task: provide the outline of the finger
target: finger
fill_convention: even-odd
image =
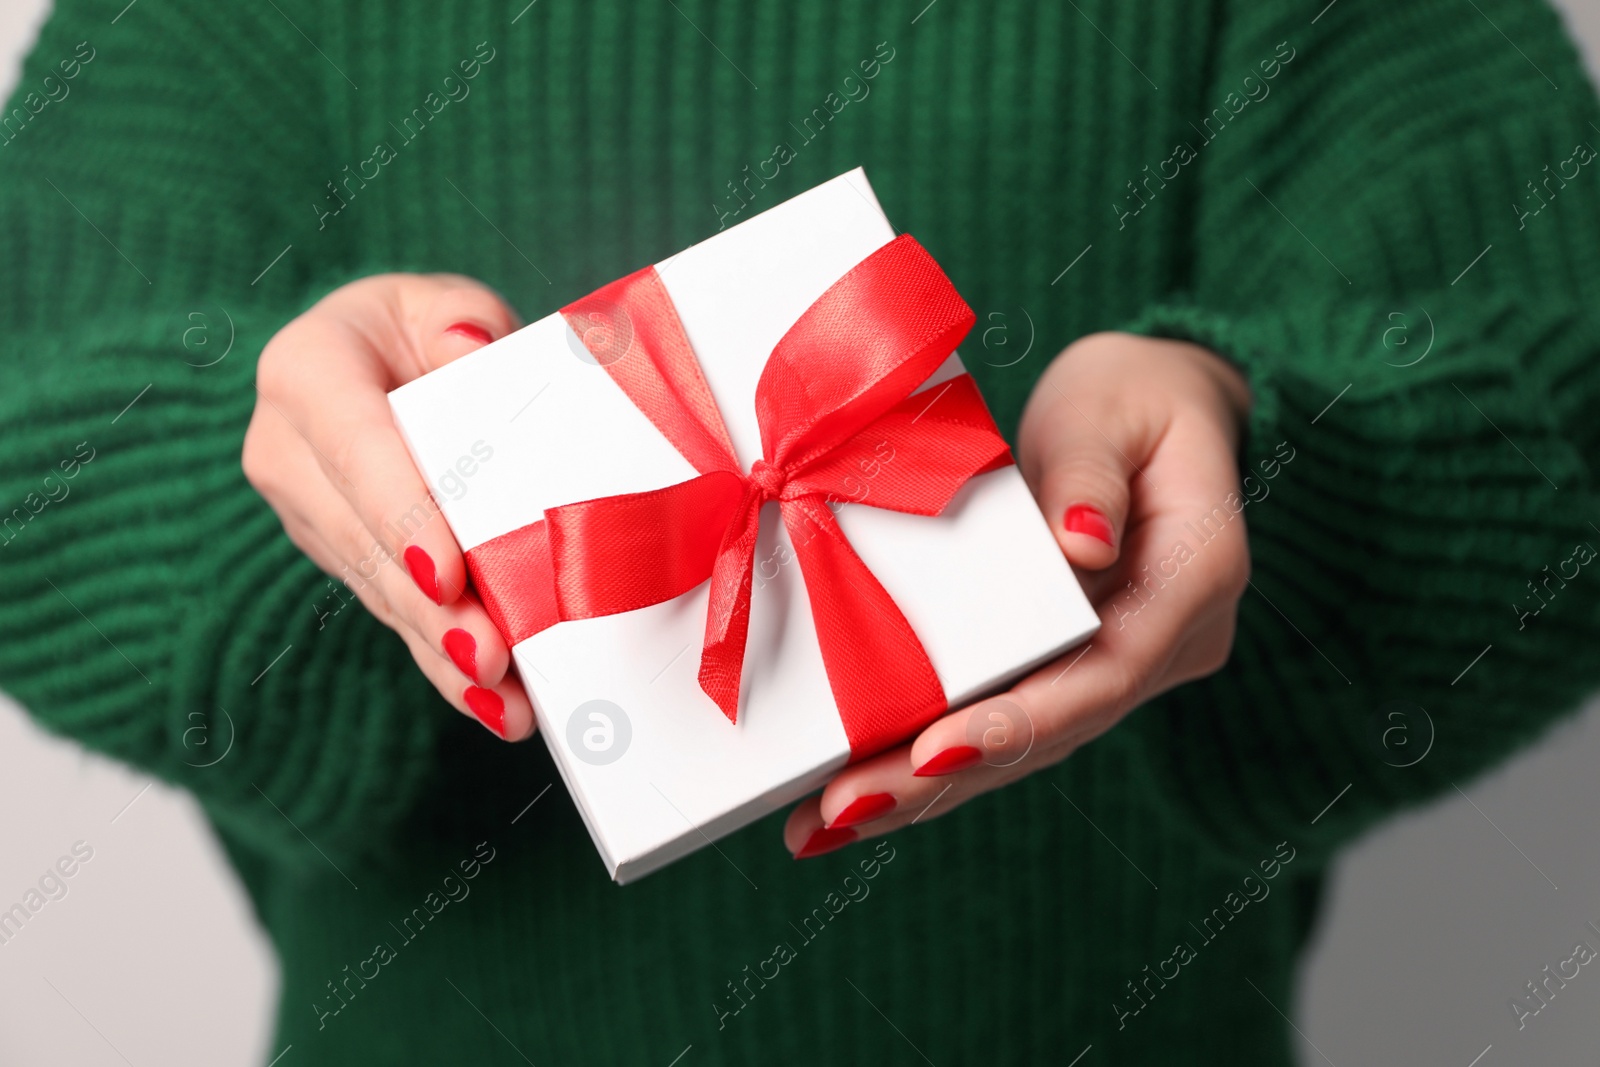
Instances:
[[[458,275],[432,278],[377,278],[343,288],[279,334],[263,353],[259,373],[261,396],[306,439],[331,481],[348,500],[374,538],[402,560],[419,588],[438,605],[453,602],[467,586],[464,559],[393,423],[386,392],[479,346],[478,336],[501,337],[516,325],[516,315],[489,289]],[[469,448],[456,463],[471,470],[478,461]]]
[[[418,363],[403,381],[438,368],[509,334],[521,326],[519,317],[494,291],[471,279],[455,275],[435,275],[428,280],[435,283],[429,295],[407,303],[406,326],[409,339],[400,349],[415,354]],[[416,585],[437,604],[450,607],[468,587],[465,561],[454,539],[441,537],[445,524],[428,522],[429,530],[412,535],[401,556]],[[427,510],[437,518],[439,511],[425,483],[414,475],[403,493],[394,491],[392,482],[357,496],[370,499],[370,510],[362,512],[367,523],[383,522],[384,508],[404,509],[407,525],[419,519],[413,500],[427,500]],[[470,478],[488,449],[476,441],[446,471],[427,472],[435,477]],[[376,457],[375,462],[389,466],[398,451],[409,465],[411,460],[397,434],[375,443],[391,455]],[[452,659],[459,654],[463,671],[470,658],[467,637],[459,635],[452,645]],[[487,664],[479,665],[498,678],[505,670],[503,663],[495,674]],[[492,661],[498,653],[486,649]],[[390,417],[386,403],[383,416]]]
[[[965,801],[1024,775],[1044,763],[978,764],[958,773],[934,777],[916,777],[909,746],[902,746],[847,768],[833,779],[820,796],[806,799],[791,812],[784,829],[785,846],[800,860],[830,852],[853,842],[882,835],[912,825],[928,822],[960,806]]]
[[[411,324],[422,359],[421,373],[433,370],[507,335],[521,327],[520,318],[498,294],[474,280],[455,275],[436,275],[431,279],[438,283],[436,291],[424,301],[420,301]]]
[[[445,616],[420,626],[402,620],[376,581],[359,581],[347,586],[380,621],[401,635],[425,676],[456,709],[471,715],[488,729],[507,740],[523,740],[536,727],[530,703],[516,678],[507,676],[509,657],[499,636],[476,603],[465,600],[442,607],[424,604],[423,611]],[[313,529],[297,518],[291,520],[315,551],[307,553],[315,559],[338,556]],[[397,573],[393,561],[387,561],[377,578],[390,580],[406,595],[414,596],[416,592],[392,577]],[[444,628],[441,640],[431,643],[425,632]],[[480,636],[487,629],[488,638]]]
[[[493,687],[481,687],[463,682],[454,664],[431,647],[414,631],[400,631],[414,659],[427,678],[456,709],[474,719],[496,736],[509,741],[521,741],[532,735],[536,726],[531,704],[517,679],[509,676]]]
[[[833,778],[818,799],[816,825],[839,831],[887,820],[903,825],[920,820],[952,789],[954,773],[979,766],[1001,771],[1018,765],[1034,746],[1035,732],[1026,714],[1013,703],[997,699],[953,712],[940,720],[939,741],[929,742],[929,730],[919,737],[916,744],[903,745],[854,764]],[[794,834],[811,831],[810,818],[803,816],[790,822]],[[790,844],[805,851],[809,839],[803,836]],[[967,776],[961,781],[972,782],[976,776]]]
[[[332,579],[338,579],[362,601],[371,613],[388,627],[393,625],[394,613],[376,586],[353,575],[349,552],[331,543],[322,526],[307,512],[317,510],[314,502],[319,492],[335,506],[335,514],[349,510],[343,498],[326,485],[324,475],[306,442],[275,411],[257,406],[246,439],[244,466],[251,476],[251,482],[273,508],[291,542]],[[259,460],[264,454],[273,457],[268,464]],[[321,616],[322,601],[313,607]]]
[[[415,299],[406,301],[405,321],[406,343],[400,346],[401,351],[414,354],[417,363],[400,382],[441,367],[520,328],[520,318],[498,294],[473,279],[449,274],[429,276],[430,286]],[[449,605],[468,587],[465,563],[453,538],[446,543],[434,531],[406,546],[401,556],[418,587],[438,604]],[[480,461],[479,442],[475,442],[446,472],[428,472],[437,477],[471,477]],[[388,502],[397,507],[407,507],[405,495],[392,494]],[[382,512],[382,492],[375,492],[377,509]],[[427,501],[436,515],[437,509],[430,495]],[[415,511],[408,507],[406,514],[414,519]],[[457,649],[465,649],[464,641],[457,641]]]
[[[1048,374],[1039,395],[1040,403],[1029,411],[1025,433],[1030,439],[1028,470],[1033,491],[1069,562],[1090,571],[1102,570],[1117,562],[1121,540],[1127,528],[1130,504],[1129,479],[1135,476],[1144,451],[1141,432],[1129,425],[1125,416],[1069,397]]]
[[[383,388],[371,383],[328,381],[323,399],[314,403],[306,424],[317,428],[309,438],[325,479],[345,500],[363,528],[368,541],[382,547],[384,555],[399,558],[418,591],[439,606],[459,599],[467,584],[465,560],[428,487],[395,428]],[[470,465],[476,461],[468,453],[459,462]]]
[[[834,778],[819,796],[807,799],[792,811],[784,829],[785,844],[797,859],[809,858],[944,815],[970,799],[1058,762],[1112,727],[1129,708],[1172,684],[1217,670],[1219,653],[1231,640],[1234,601],[1210,599],[1197,617],[1186,617],[1180,604],[1161,622],[1153,618],[1144,632],[1108,631],[1021,682],[1014,690],[948,714],[924,730],[913,743],[850,766]],[[1185,626],[1185,633],[1177,636],[1166,628]]]
[[[493,687],[506,677],[512,663],[509,648],[478,600],[469,593],[442,605],[433,603],[419,588],[409,561],[396,560],[383,545],[372,541],[369,532],[337,493],[329,487],[325,507],[342,506],[346,514],[341,518],[324,517],[320,524],[333,530],[334,549],[348,561],[341,572],[359,591],[374,587],[387,608],[386,626],[415,635],[453,665],[460,676],[452,684],[465,680],[484,687]]]
[[[798,859],[819,855],[858,840],[938,817],[973,797],[1058,761],[1114,724],[1135,698],[1146,676],[1155,672],[1163,642],[1172,640],[1170,634],[1153,632],[1137,640],[1130,634],[1113,635],[1107,642],[1099,637],[1029,677],[1009,692],[952,712],[924,729],[912,743],[855,764],[833,778],[820,796],[798,805],[785,826],[785,844]]]
[[[433,604],[357,518],[345,497],[326,481],[313,455],[297,440],[289,440],[279,461],[300,489],[284,520],[293,538],[298,531],[305,541],[301,549],[357,593],[386,626],[411,630],[454,665],[463,679],[491,688],[505,677],[511,663],[508,647],[477,599],[469,594],[443,606]],[[459,678],[449,684],[459,686]]]
[[[830,834],[826,827],[826,820],[820,812],[820,798],[814,796],[801,801],[790,813],[786,820],[783,831],[784,846],[795,859],[805,859],[836,850],[859,839],[859,832],[854,828],[838,828]]]
[[[344,565],[336,550],[324,540],[317,530],[298,516],[293,514],[281,517],[282,525],[292,544],[328,575],[331,583]]]
[[[447,627],[440,637],[439,647],[464,676],[480,686],[493,687],[508,675],[512,662],[510,650],[478,600],[470,593],[453,604],[443,606],[442,610],[447,616]]]
[[[840,772],[819,795],[801,802],[790,814],[784,829],[785,845],[796,859],[812,858],[851,843],[898,814],[903,822],[916,817],[942,786],[912,778],[909,746],[903,745],[857,763]]]
[[[973,798],[1051,765],[1115,721],[1113,716],[1104,716],[1104,724],[1073,731],[1058,731],[1048,744],[1030,724],[1030,718],[1019,714],[1021,701],[1014,692],[949,714],[928,728],[915,742],[854,765],[837,775],[818,797],[809,798],[792,811],[783,831],[786,846],[798,860],[821,855],[847,845],[941,817]]]
[[[269,411],[264,415],[259,407],[253,417],[247,437],[245,465],[253,485],[274,510],[292,544],[329,575],[338,576],[345,563],[339,552],[303,514],[296,500],[307,477],[321,483],[323,476],[305,444],[282,419]],[[255,462],[251,452],[272,454],[274,458],[268,469]],[[285,485],[294,485],[295,493],[285,492]]]
[[[412,626],[429,644],[452,663],[461,678],[482,687],[494,687],[509,676],[512,661],[509,649],[480,604],[470,597],[465,597],[453,603],[441,606],[423,604]]]
[[[1151,613],[1130,623],[1129,608],[1113,601],[1101,606],[1102,628],[1094,639],[1020,682],[1012,691],[945,715],[922,731],[907,749],[856,764],[834,778],[819,799],[815,815],[796,813],[787,832],[787,843],[813,854],[857,838],[832,832],[850,827],[863,837],[940,815],[971,797],[1055,762],[1109,729],[1131,708],[1177,683],[1216,670],[1231,638],[1234,597],[1216,595],[1213,581],[1197,573],[1185,583],[1171,582],[1160,603],[1133,600]],[[1150,530],[1139,527],[1129,547],[1136,552],[1145,552]]]
[[[811,859],[837,850],[860,841],[882,836],[909,825],[915,815],[893,815],[850,827],[827,825],[819,810],[820,798],[813,797],[801,802],[791,813],[784,827],[784,844],[796,860]]]

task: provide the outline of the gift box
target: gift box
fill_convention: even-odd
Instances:
[[[508,641],[547,745],[612,877],[621,884],[653,871],[817,789],[848,763],[909,740],[941,714],[999,689],[1091,635],[1099,624],[954,351],[974,317],[926,251],[892,229],[860,168],[789,200],[390,393],[393,416],[468,562],[475,589]]]

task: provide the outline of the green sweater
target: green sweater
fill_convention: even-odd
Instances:
[[[1553,13],[1531,0],[1282,2],[810,2],[758,5],[731,0],[208,4],[190,0],[62,0],[0,124],[0,683],[46,726],[194,792],[223,840],[283,961],[277,1053],[285,1063],[719,1064],[962,1063],[1133,1063],[1288,1064],[1291,979],[1331,856],[1377,819],[1466,783],[1575,706],[1600,678],[1596,456],[1600,454],[1600,166],[1596,100]],[[1229,667],[1149,705],[1061,765],[888,839],[796,864],[782,847],[776,815],[631,887],[611,885],[540,741],[508,747],[449,709],[414,668],[402,642],[356,606],[345,609],[239,471],[257,353],[275,330],[335,285],[377,271],[461,271],[497,286],[528,320],[860,163],[893,222],[928,246],[981,317],[964,353],[1007,433],[1050,355],[1085,332],[1121,328],[1199,340],[1245,368],[1257,399],[1241,461],[1254,569]]]

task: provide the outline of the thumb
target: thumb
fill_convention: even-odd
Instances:
[[[1119,429],[1111,425],[1097,426],[1073,404],[1054,404],[1048,426],[1037,435],[1032,466],[1035,496],[1069,563],[1088,571],[1105,570],[1117,561],[1128,521],[1130,505],[1129,479],[1134,475],[1134,465],[1114,441]]]
[[[440,283],[428,300],[422,301],[413,323],[416,343],[427,370],[436,369],[509,334],[522,326],[520,318],[496,292],[476,280],[457,275],[436,275],[433,279]]]
[[[470,277],[452,274],[400,275],[394,296],[404,342],[388,353],[390,366],[400,381],[408,381],[439,368],[515,331],[522,325],[518,316],[494,290]],[[442,522],[418,529],[401,555],[406,568],[422,592],[439,605],[453,604],[469,587],[464,555]],[[410,484],[412,499],[431,492],[413,467],[410,479],[392,478],[392,485]],[[396,435],[390,444],[398,467],[404,446]]]

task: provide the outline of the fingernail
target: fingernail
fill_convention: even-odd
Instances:
[[[463,337],[481,344],[489,344],[494,338],[488,330],[477,324],[469,322],[457,322],[446,328],[445,333]]]
[[[436,578],[435,566],[430,556],[420,546],[412,545],[405,550],[403,558],[407,568],[414,581],[422,592],[437,604],[443,604]]]
[[[858,797],[849,804],[828,824],[830,829],[843,829],[876,819],[894,810],[897,805],[897,799],[890,793],[878,793]]]
[[[944,775],[967,769],[980,763],[984,757],[982,751],[974,746],[963,745],[949,748],[937,754],[913,771],[914,776],[925,777]]]
[[[1092,536],[1110,545],[1114,544],[1112,527],[1108,519],[1098,509],[1086,504],[1074,504],[1067,508],[1064,518],[1064,526],[1067,531]]]
[[[475,662],[476,641],[468,631],[458,628],[453,628],[444,634],[442,642],[444,650],[460,671],[475,682],[479,681]]]
[[[809,858],[833,851],[857,840],[858,834],[854,829],[833,828],[824,826],[814,831],[800,850],[793,855],[796,860]]]
[[[463,697],[472,713],[489,729],[503,740],[506,736],[504,722],[504,703],[501,697],[492,690],[470,685],[464,692]]]

